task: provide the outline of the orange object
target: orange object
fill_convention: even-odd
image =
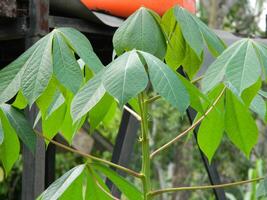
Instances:
[[[87,6],[90,10],[100,11],[113,15],[121,17],[127,17],[137,10],[138,9],[143,6],[151,9],[158,13],[159,15],[163,15],[167,10],[177,4],[185,8],[190,11],[190,12],[195,13],[196,5],[195,0],[81,0],[81,2]]]

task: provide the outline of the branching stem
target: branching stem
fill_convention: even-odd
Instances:
[[[242,181],[241,181],[230,183],[221,184],[215,185],[197,186],[187,187],[169,188],[152,191],[148,194],[148,196],[153,197],[157,195],[160,195],[164,193],[168,193],[182,191],[202,190],[205,190],[219,188],[233,187],[234,186],[246,184],[254,182],[256,182],[260,181],[264,179],[264,177],[261,177],[253,179]]]
[[[131,175],[140,179],[144,178],[143,177],[143,175],[136,172],[132,170],[116,164],[106,160],[93,156],[72,148],[63,144],[60,143],[52,139],[50,139],[45,136],[36,130],[35,129],[35,133],[40,137],[61,148],[66,150],[80,155],[86,158],[96,161],[101,162],[108,165],[118,169],[127,173],[130,175]]]
[[[175,143],[181,138],[186,135],[191,131],[197,126],[198,126],[203,119],[210,113],[219,101],[223,95],[226,89],[226,87],[224,87],[220,94],[218,96],[213,103],[205,113],[195,122],[188,128],[173,139],[156,150],[150,155],[150,159],[152,159],[155,155],[164,150],[174,143]]]

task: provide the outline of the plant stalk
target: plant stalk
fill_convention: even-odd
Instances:
[[[143,184],[144,200],[149,200],[149,198],[147,194],[149,193],[151,189],[150,176],[150,158],[149,139],[148,119],[147,106],[147,105],[145,102],[145,97],[144,99],[145,93],[146,92],[142,92],[138,97],[139,105],[141,113],[141,134],[142,154],[142,174],[144,175]]]

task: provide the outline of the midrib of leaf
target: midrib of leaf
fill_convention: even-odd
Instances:
[[[122,97],[120,98],[122,98],[120,102],[123,102],[124,96],[125,87],[127,72],[127,70],[129,66],[130,58],[131,60],[131,54],[132,54],[131,52],[127,60],[125,69],[124,74],[123,84]]]
[[[251,43],[248,43],[246,48],[245,57],[243,61],[243,66],[244,66],[247,60],[247,57],[249,45]],[[240,92],[241,84],[243,82],[244,78],[244,73],[246,69],[245,70],[245,66],[242,71],[240,83],[239,90]]]

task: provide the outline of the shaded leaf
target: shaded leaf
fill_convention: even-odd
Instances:
[[[253,100],[250,106],[250,109],[256,113],[261,119],[265,121],[266,111],[266,103],[263,98],[259,95],[256,95]]]
[[[257,198],[263,197],[267,197],[267,178],[264,178],[264,180],[260,182],[258,188],[257,186],[256,194]]]
[[[145,69],[135,50],[130,52],[126,52],[111,63],[104,72],[103,81],[104,86],[108,93],[110,94],[118,100],[121,107],[131,99],[141,92],[145,89],[148,83],[148,78]]]
[[[177,108],[180,112],[184,112],[186,110],[190,103],[189,95],[183,83],[175,73],[174,71],[173,71],[165,64],[160,60],[152,55],[144,52],[140,52],[141,54],[144,58],[147,64],[150,80],[155,91],[164,98],[173,106]]]
[[[102,83],[103,72],[101,71],[94,77],[86,83],[76,95],[75,95],[71,104],[71,114],[74,121],[75,122],[81,118],[86,114],[99,102],[106,92],[104,87]]]
[[[27,99],[29,103],[29,105],[32,105],[35,100],[42,94],[48,85],[53,73],[52,58],[52,34],[50,34],[44,37],[44,38],[28,60],[27,61],[24,66],[24,73],[22,74],[21,81],[21,86],[23,94]]]
[[[224,81],[226,83],[231,85],[231,90],[236,90],[239,96],[242,94],[243,90],[254,84],[258,80],[260,76],[261,71],[260,62],[256,52],[253,46],[253,41],[249,39],[244,39],[237,42],[232,45],[222,53],[208,69],[204,77],[203,82],[203,87],[204,91],[208,91],[215,86],[220,82]]]
[[[72,28],[59,28],[55,30],[59,32],[64,36],[64,37],[68,43],[71,47],[79,56],[89,67],[91,69],[96,73],[102,70],[103,69],[103,65],[99,59],[93,51],[92,47],[88,39],[82,34],[78,31]]]
[[[2,104],[0,107],[6,116],[12,126],[16,132],[16,133],[22,141],[29,149],[33,154],[35,152],[36,144],[36,135],[28,122],[25,117],[22,113],[11,106],[6,104]]]
[[[129,51],[135,49],[144,51],[152,54],[162,59],[165,55],[166,51],[166,43],[164,35],[159,24],[157,14],[150,10],[142,7],[129,17],[117,30],[114,35],[113,40],[113,46],[116,51],[117,55],[122,55],[125,51]]]
[[[80,87],[83,81],[83,77],[82,72],[79,65],[76,60],[73,53],[69,48],[65,42],[61,34],[57,32],[55,32],[53,42],[53,67],[54,73],[59,82],[67,88],[74,93],[76,93]]]

